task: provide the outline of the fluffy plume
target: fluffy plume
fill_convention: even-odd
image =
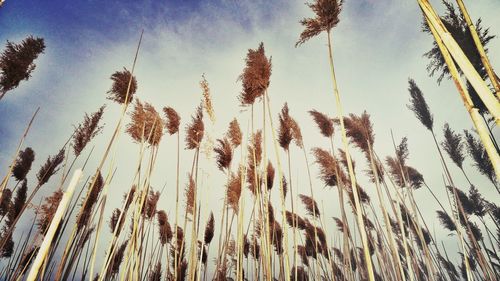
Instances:
[[[254,237],[250,248],[250,254],[257,260],[261,259],[260,258],[260,245],[258,240]]]
[[[279,115],[279,124],[280,122],[278,133],[278,141],[280,145],[284,150],[288,150],[289,149],[289,145],[293,138],[291,124],[291,118],[289,114],[289,109],[287,104],[286,102]]]
[[[418,189],[419,188],[423,185],[424,181],[423,175],[414,168],[410,166],[407,166],[406,169],[407,178],[411,187],[414,189]]]
[[[303,148],[303,139],[300,127],[296,121],[296,120],[292,118],[290,122],[291,129],[294,142],[299,148]]]
[[[298,124],[289,114],[289,109],[287,103],[285,103],[279,115],[279,123],[280,123],[278,131],[278,141],[280,145],[284,150],[288,150],[292,139],[298,147],[302,148],[303,144],[302,134],[300,128]]]
[[[328,32],[339,23],[339,15],[342,8],[343,0],[315,0],[311,3],[306,3],[307,6],[315,13],[316,17],[314,18],[303,18],[300,22],[305,28],[300,35],[299,39],[295,45],[296,47],[304,43],[324,31]]]
[[[330,153],[320,148],[314,148],[313,153],[316,159],[315,161],[320,167],[320,179],[324,182],[325,186],[329,186],[332,187],[338,184],[337,172],[340,176],[340,170],[338,164]]]
[[[104,185],[104,181],[102,176],[100,172],[98,172],[97,177],[93,180],[89,186],[89,190],[87,196],[87,198],[84,204],[82,204],[82,209],[80,214],[77,219],[77,225],[79,230],[86,226],[89,221],[92,211],[94,207],[97,202],[99,195]]]
[[[270,190],[272,189],[274,183],[275,171],[275,170],[271,162],[269,160],[268,163],[266,170],[266,177],[267,177],[266,181],[267,185],[267,189]]]
[[[298,245],[297,248],[297,252],[301,259],[302,264],[306,266],[309,266],[308,256],[308,252],[305,246],[301,245]],[[307,242],[307,239],[306,240]]]
[[[47,183],[51,176],[55,174],[59,169],[59,165],[63,162],[65,150],[61,149],[58,154],[48,158],[45,163],[40,169],[37,174],[37,177],[39,186],[43,185],[43,184]]]
[[[299,196],[305,207],[308,212],[309,215],[313,216],[320,217],[320,214],[319,209],[315,200],[310,197],[303,194],[299,194]]]
[[[17,181],[21,181],[25,179],[27,175],[31,168],[33,162],[35,158],[35,154],[32,148],[28,146],[25,150],[21,150],[19,153],[15,163],[12,169],[12,175]]]
[[[110,279],[114,279],[114,278],[118,273],[120,269],[120,266],[123,260],[124,255],[127,245],[128,241],[125,241],[124,243],[119,246],[119,247],[115,252],[114,257],[113,255],[112,265],[110,269]]]
[[[2,217],[8,213],[10,207],[10,203],[12,195],[12,191],[10,189],[6,188],[5,188],[2,193],[0,199],[0,216],[2,216]]]
[[[446,212],[439,210],[435,212],[437,212],[438,218],[442,225],[447,229],[452,232],[456,230],[456,226],[452,219],[451,218]]]
[[[111,75],[111,79],[113,82],[111,89],[107,92],[108,96],[107,98],[111,100],[121,104],[126,103],[128,104],[133,101],[134,96],[137,90],[137,81],[130,71],[125,68],[124,67],[123,71],[117,71]]]
[[[370,154],[368,145],[370,145],[373,150],[374,136],[371,120],[370,122],[370,115],[365,111],[359,116],[350,113],[349,117],[344,117],[344,123],[346,131],[347,136],[350,140],[350,142],[363,151],[368,161],[370,161]]]
[[[464,159],[463,150],[464,146],[462,142],[462,137],[460,134],[456,133],[449,127],[448,123],[446,123],[443,130],[445,140],[441,144],[443,148],[447,153],[454,163],[461,169],[463,164]]]
[[[260,165],[262,158],[262,131],[258,130],[252,137],[252,141],[251,152],[249,156],[249,157],[254,164],[256,166]],[[255,161],[252,160],[254,160],[253,155],[254,153],[255,155]],[[249,151],[250,153],[250,148]]]
[[[389,173],[392,177],[396,184],[401,187],[405,187],[407,183],[411,188],[416,189],[420,188],[424,182],[423,175],[414,168],[406,165],[406,161],[408,160],[409,154],[406,136],[396,148],[396,157],[386,157],[386,163],[389,168]]]
[[[433,116],[426,102],[422,92],[416,84],[413,79],[409,79],[409,85],[408,90],[410,94],[410,104],[406,106],[412,111],[413,111],[415,115],[420,121],[428,130],[433,131]]]
[[[6,241],[4,246],[3,247],[0,251],[0,257],[5,258],[10,258],[12,255],[14,251],[14,242],[12,238],[12,234],[11,234],[7,237],[3,236],[5,235],[3,233],[1,236],[1,241]]]
[[[260,130],[252,136],[252,141],[248,148],[248,161],[247,176],[246,178],[249,185],[248,188],[253,192],[251,193],[256,194],[257,188],[258,183],[256,178],[257,168],[260,164],[262,160],[262,133]]]
[[[344,150],[339,148],[338,151],[340,156],[340,160],[339,160],[343,167],[345,172],[347,173],[348,171],[348,165],[347,156]],[[351,157],[351,161],[354,172],[356,167],[356,163]]]
[[[186,135],[185,139],[186,143],[186,149],[195,149],[199,148],[204,135],[203,110],[202,112],[202,106],[198,106],[190,124],[186,128]]]
[[[472,204],[473,208],[473,214],[478,215],[476,216],[482,217],[486,215],[487,209],[485,201],[481,194],[479,192],[477,188],[473,185],[471,185],[469,191],[469,199]]]
[[[449,186],[447,188],[454,198],[459,200],[461,205],[461,206],[466,214],[469,215],[473,214],[475,209],[474,202],[472,202],[469,198],[466,193],[465,193],[461,190],[460,189]]]
[[[250,242],[246,234],[245,234],[243,238],[243,251],[245,258],[248,258],[248,255],[250,251]]]
[[[165,127],[170,135],[172,135],[178,132],[180,124],[181,119],[177,112],[171,107],[164,107],[163,110],[164,114],[166,118]]]
[[[75,156],[79,156],[80,154],[91,140],[102,131],[103,126],[99,126],[99,123],[102,118],[104,111],[105,106],[103,105],[95,112],[89,116],[86,112],[82,123],[76,127],[73,137],[72,141],[72,145]]]
[[[309,281],[309,279],[308,275],[303,266],[297,266],[297,268],[293,267],[291,271],[290,280],[305,281]]]
[[[357,185],[357,189],[360,202],[365,204],[369,204],[371,199],[364,189],[361,186]],[[350,199],[349,203],[353,206],[354,206],[354,193],[351,187],[348,189],[349,201]]]
[[[34,61],[45,49],[44,38],[34,38],[33,36],[29,36],[18,44],[7,41],[5,49],[0,55],[0,101],[6,93],[11,90],[17,88],[21,81],[29,79],[33,70],[35,69],[36,65]]]
[[[309,111],[320,131],[322,135],[328,138],[332,137],[334,132],[334,124],[333,119],[332,119],[325,114],[322,113],[316,110]]]
[[[227,196],[228,204],[233,210],[236,214],[238,212],[239,202],[239,201],[241,194],[241,175],[242,177],[241,172],[236,173],[238,174],[232,173],[231,176],[230,180],[227,186]]]
[[[160,241],[162,245],[165,245],[170,242],[173,236],[172,230],[170,225],[168,219],[166,212],[163,210],[161,210],[157,212],[157,217],[159,232]]]
[[[121,213],[121,210],[117,208],[115,208],[112,213],[109,224],[110,230],[113,233],[115,230],[117,226],[121,229],[121,226],[124,221],[124,216],[122,216],[122,219],[120,225],[118,226],[118,221],[120,217]],[[119,231],[116,233],[119,234]]]
[[[288,188],[288,184],[286,180],[285,176],[283,176],[282,179],[283,196],[285,199],[287,194]]]
[[[242,74],[240,75],[239,80],[241,80],[243,89],[239,97],[242,106],[248,106],[254,104],[256,99],[263,96],[265,91],[269,87],[272,65],[271,60],[266,57],[263,43],[260,43],[258,48],[255,50],[249,48],[245,62],[246,64]]]
[[[495,174],[493,166],[481,142],[472,135],[472,134],[465,130],[465,138],[467,146],[467,151],[474,161],[474,166],[478,169],[480,173],[486,176],[492,183],[496,185],[497,180]]]
[[[215,224],[213,212],[211,212],[205,228],[204,237],[204,241],[206,245],[209,245],[211,242],[214,236],[214,231],[215,227],[214,222]]]
[[[298,215],[289,211],[286,211],[286,220],[290,227],[297,227],[297,228],[302,230],[306,229],[307,225],[305,220],[303,219]]]
[[[234,118],[230,123],[227,135],[230,140],[232,145],[233,145],[233,148],[237,148],[242,142],[242,133],[238,122],[236,118]]]
[[[158,191],[154,192],[150,191],[145,203],[143,210],[143,214],[147,219],[151,219],[153,218],[157,211],[157,207],[160,196],[160,192]]]
[[[216,154],[216,160],[218,168],[222,171],[223,171],[230,168],[231,160],[232,162],[233,153],[232,149],[231,144],[227,138],[222,138],[224,139],[217,139],[217,146],[213,149]]]
[[[345,225],[343,221],[341,219],[334,217],[332,218],[334,219],[338,229],[340,232],[344,232]]]
[[[396,148],[396,156],[402,165],[404,167],[409,156],[408,143],[407,144],[408,139],[405,137],[404,137]]]
[[[133,201],[135,192],[137,188],[136,185],[133,185],[129,191],[129,192],[124,194],[123,198],[125,199],[123,200],[127,200],[125,205],[125,209],[129,209],[128,208],[132,202]]]
[[[162,279],[162,265],[160,261],[158,261],[154,267],[152,271],[150,271],[148,279],[148,281],[161,281]]]
[[[189,175],[189,181],[187,185],[186,186],[185,192],[186,196],[186,212],[189,214],[193,215],[195,210],[194,211],[195,197],[195,192],[196,185],[192,175]]]
[[[152,105],[146,102],[144,104],[138,100],[137,100],[134,107],[134,110],[131,114],[131,122],[127,126],[126,132],[137,142],[140,143],[144,141],[154,146],[158,145],[163,135],[163,121],[159,114]]]
[[[27,198],[27,181],[26,179],[22,181],[21,186],[17,189],[16,194],[11,204],[11,206],[8,213],[7,214],[6,225],[10,227],[11,227],[23,208]]]
[[[400,165],[400,164],[397,159],[389,156],[387,157],[386,158],[386,163],[389,168],[389,172],[396,184],[400,187],[404,187],[404,180]]]
[[[283,252],[283,231],[281,226],[277,221],[274,221],[273,225],[272,223],[272,230],[271,228],[272,234],[271,241],[274,246],[275,250],[278,254],[282,254]]]
[[[202,90],[203,98],[203,106],[205,109],[212,123],[215,123],[216,117],[215,118],[215,113],[213,107],[212,101],[210,93],[210,90],[208,82],[205,77],[205,75],[202,75],[202,80],[200,81],[200,85]]]
[[[45,203],[39,207],[37,211],[38,215],[38,227],[41,232],[45,232],[50,224],[54,216],[60,202],[62,198],[63,194],[62,190],[56,190],[53,194],[45,199]]]

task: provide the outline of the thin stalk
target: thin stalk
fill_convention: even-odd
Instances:
[[[375,281],[375,277],[368,244],[362,213],[361,205],[359,201],[357,185],[351,158],[349,151],[345,127],[343,117],[343,110],[335,76],[333,56],[330,31],[327,31],[327,35],[329,58],[330,67],[335,99],[336,103],[338,118],[340,122],[341,128],[342,140],[346,156],[351,183],[351,187],[353,191],[354,195],[355,204],[358,227],[362,241],[364,254],[368,275],[370,281]]]

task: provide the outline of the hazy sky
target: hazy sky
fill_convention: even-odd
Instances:
[[[97,137],[91,165],[99,160],[119,116],[119,106],[105,99],[105,92],[111,87],[110,74],[125,67],[130,68],[141,29],[145,31],[137,66],[138,98],[152,103],[159,109],[167,105],[174,107],[181,114],[184,126],[200,101],[201,90],[198,84],[204,72],[210,85],[217,122],[206,128],[213,140],[222,136],[233,117],[238,117],[244,133],[248,131],[249,113],[238,106],[237,96],[242,89],[237,79],[243,68],[247,50],[264,41],[266,53],[272,57],[273,69],[269,91],[275,125],[278,112],[286,101],[289,105],[291,114],[300,124],[307,147],[329,148],[328,142],[320,135],[307,111],[314,108],[332,116],[336,115],[327,59],[326,35],[322,34],[298,48],[293,47],[302,29],[298,21],[312,14],[302,1],[98,1],[94,0],[84,1],[7,1],[0,10],[0,49],[7,40],[18,42],[29,34],[46,38],[46,53],[39,58],[32,78],[5,96],[0,103],[0,169],[6,171],[21,135],[33,112],[40,105],[41,110],[24,145],[33,147],[37,154],[32,176],[49,155],[56,153],[82,119],[84,112],[94,112],[103,102],[107,104],[104,120],[106,125],[102,134]],[[365,109],[371,114],[376,135],[375,150],[381,158],[392,153],[391,129],[397,142],[404,136],[409,138],[410,159],[409,164],[420,171],[431,188],[444,199],[442,171],[431,136],[408,109],[408,78],[412,76],[422,90],[434,115],[438,138],[442,139],[441,129],[446,121],[455,130],[472,129],[472,124],[452,83],[446,80],[438,87],[435,77],[428,78],[426,67],[428,60],[421,55],[431,48],[432,37],[421,32],[422,16],[416,1],[382,0],[346,0],[339,24],[333,32],[334,52],[338,83],[346,113],[360,114]],[[122,135],[115,151],[117,172],[110,188],[113,196],[108,208],[118,208],[122,193],[132,184],[131,174],[138,159],[138,144],[133,144],[129,135]],[[175,139],[164,136],[152,184],[158,190],[166,183],[160,207],[172,215],[175,180]],[[205,159],[200,163],[204,174],[202,186],[203,208],[219,213],[223,195],[224,175],[215,168],[214,159]],[[482,17],[484,26],[490,26],[492,34],[500,34],[500,2],[496,0],[466,1],[473,19]],[[447,237],[437,222],[434,211],[439,207],[422,188],[415,193],[430,228],[449,245],[456,245],[456,237]],[[339,215],[335,190],[323,189],[323,184],[315,179],[314,184],[326,213],[325,220],[331,233],[335,228],[330,217]],[[299,193],[308,194],[308,183],[303,156],[297,149],[292,148],[292,180]],[[490,183],[471,166],[471,160],[466,159],[465,170],[482,193],[498,203],[500,199]],[[192,151],[182,151],[181,181],[184,187],[192,157]],[[491,62],[500,68],[500,41],[496,37],[489,45]],[[465,190],[465,179],[458,169],[448,160],[457,184]],[[362,155],[354,151],[359,176],[367,166]],[[363,176],[361,181],[376,202],[374,189]],[[51,182],[45,189],[44,195],[50,194],[57,183]],[[272,145],[268,143],[269,157],[276,163]],[[440,0],[431,2],[442,12]],[[317,175],[317,167],[312,165],[313,178]],[[85,177],[91,174],[88,168]]]

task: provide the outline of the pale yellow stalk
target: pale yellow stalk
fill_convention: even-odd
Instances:
[[[468,26],[473,39],[479,54],[482,62],[485,68],[489,78],[495,90],[497,99],[500,99],[500,86],[495,73],[483,46],[480,39],[476,29],[464,4],[462,0],[456,0],[462,14]]]
[[[470,115],[476,129],[490,159],[494,168],[496,176],[500,178],[500,157],[488,133],[488,129],[482,120],[478,111],[474,106],[466,87],[460,78],[454,61],[458,62],[457,58],[454,55],[452,59],[453,51],[445,43],[451,41],[456,44],[452,37],[450,40],[451,35],[445,31],[439,19],[436,15],[429,3],[425,0],[417,0],[425,14],[430,29],[446,62],[451,75],[460,94],[466,108]],[[492,111],[488,106],[490,113],[494,116],[497,123],[499,123],[500,107],[497,100],[489,92],[487,96],[494,100],[489,104],[496,108]],[[487,104],[485,99],[481,98],[485,104]],[[476,91],[479,94],[478,88],[474,87]],[[465,74],[464,68],[460,65]],[[466,62],[471,63],[465,58]],[[444,40],[448,38],[446,42]],[[459,50],[463,54],[463,51]]]
[[[73,177],[69,184],[67,189],[62,198],[55,213],[48,230],[37,254],[27,278],[28,281],[35,281],[49,251],[54,237],[58,227],[66,210],[66,209],[70,202],[75,189],[78,182],[82,175],[82,171],[79,169],[74,172]]]

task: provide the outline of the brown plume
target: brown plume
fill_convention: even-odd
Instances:
[[[58,154],[48,158],[45,163],[40,169],[37,174],[38,184],[40,186],[48,182],[51,176],[58,172],[59,168],[59,165],[63,162],[64,158],[65,150],[61,149]]]
[[[45,203],[40,206],[37,210],[38,218],[38,228],[43,234],[47,230],[53,218],[61,200],[63,196],[63,192],[59,189],[54,192],[51,196],[44,199]]]
[[[123,71],[117,71],[111,75],[111,79],[113,82],[111,89],[107,92],[108,96],[107,98],[121,104],[125,103],[129,104],[132,100],[137,90],[137,81],[135,77],[131,74],[132,73],[125,68],[124,67]],[[128,87],[130,83],[130,88]]]
[[[320,148],[314,148],[313,153],[316,159],[315,161],[320,167],[320,178],[326,186],[334,187],[338,184],[337,172],[340,176],[341,172],[338,166],[337,162],[330,153]]]
[[[373,150],[374,136],[371,120],[370,122],[370,115],[365,111],[359,116],[350,113],[349,117],[344,117],[344,123],[346,131],[347,136],[350,140],[350,142],[363,151],[368,161],[370,161],[369,144]]]
[[[207,80],[206,79],[204,73],[202,76],[202,80],[200,81],[200,85],[202,89],[203,99],[203,106],[206,110],[207,114],[212,122],[213,123],[215,122],[216,116],[215,118],[215,113],[213,107],[212,100],[211,98],[209,85]]]
[[[332,119],[325,114],[322,113],[316,110],[309,111],[320,131],[322,135],[328,138],[332,138],[334,131],[334,124],[333,119]]]
[[[89,221],[92,211],[94,207],[97,202],[99,195],[104,185],[104,181],[100,172],[98,172],[96,179],[92,181],[90,185],[89,184],[89,189],[85,203],[82,203],[82,209],[80,214],[77,219],[76,223],[79,230],[86,226]]]
[[[195,191],[196,185],[192,175],[189,175],[189,181],[185,188],[186,200],[186,212],[189,214],[193,215],[195,210],[194,211],[195,197]]]
[[[199,148],[204,135],[204,131],[203,114],[202,107],[201,105],[197,107],[194,117],[193,115],[192,120],[190,124],[186,128],[186,135],[185,139],[186,143],[186,149],[195,149]]]
[[[17,181],[21,181],[25,179],[27,175],[31,168],[32,164],[35,159],[35,154],[32,148],[28,146],[25,150],[21,150],[19,153],[15,163],[12,169],[12,175]]]
[[[312,199],[312,197],[307,196],[303,194],[299,194],[299,196],[306,209],[307,210],[309,215],[313,216],[320,217],[320,214],[319,209],[315,200]]]
[[[99,126],[99,123],[102,118],[104,111],[105,106],[103,105],[95,112],[89,116],[86,112],[82,123],[76,127],[73,137],[72,141],[72,145],[75,156],[79,156],[80,154],[91,140],[102,131],[103,126]]]
[[[275,174],[275,170],[271,162],[269,160],[268,162],[267,168],[266,173],[267,180],[266,178],[267,189],[270,190],[272,189],[274,181]]]
[[[159,230],[159,234],[161,245],[165,245],[170,242],[173,236],[172,230],[170,225],[168,219],[166,212],[163,210],[161,210],[157,212],[157,218]]]
[[[245,61],[246,65],[242,73],[239,78],[242,82],[243,89],[239,97],[242,106],[248,106],[253,104],[257,98],[262,97],[270,82],[271,69],[272,67],[271,60],[266,57],[263,43],[260,43],[258,48],[256,50],[250,49],[248,51],[247,56]]]
[[[227,196],[228,204],[233,210],[236,214],[238,212],[239,202],[239,201],[241,194],[242,189],[241,188],[241,179],[242,181],[241,175],[242,177],[240,170],[237,174],[233,173],[232,172],[230,180],[227,186]]]
[[[171,107],[164,107],[163,110],[164,114],[166,118],[165,126],[167,130],[170,135],[176,134],[179,130],[180,122],[181,119],[177,112]]]
[[[217,146],[213,149],[216,154],[216,160],[218,168],[222,171],[229,168],[232,160],[233,154],[231,144],[227,138],[222,138],[224,139],[217,139]]]
[[[230,122],[228,132],[227,134],[233,146],[233,148],[237,148],[242,142],[242,133],[238,122],[236,118],[235,118]]]
[[[427,104],[422,92],[416,84],[413,79],[409,79],[409,88],[408,88],[410,95],[410,104],[406,106],[415,113],[415,115],[420,121],[429,131],[433,131],[433,116]]]
[[[204,237],[204,241],[206,245],[209,245],[211,242],[214,236],[214,231],[215,227],[214,222],[215,224],[213,212],[211,212],[205,228]]]
[[[152,105],[146,102],[144,104],[137,100],[135,105],[134,110],[131,114],[131,122],[127,126],[126,132],[137,142],[140,143],[143,141],[149,143],[150,145],[157,146],[161,140],[163,133],[163,121],[159,114]]]
[[[305,28],[295,45],[296,47],[304,43],[324,31],[328,32],[339,23],[339,15],[342,8],[343,0],[315,0],[311,3],[305,3],[315,13],[316,17],[314,18],[303,18],[300,22]]]
[[[289,114],[289,109],[287,103],[285,103],[279,115],[279,122],[280,124],[278,132],[278,141],[280,145],[285,151],[289,149],[289,145],[293,138],[291,124],[291,118]]]

